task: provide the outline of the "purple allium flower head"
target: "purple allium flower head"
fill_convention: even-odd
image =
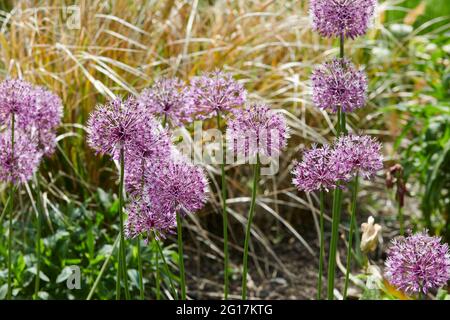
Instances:
[[[176,226],[176,216],[174,211],[158,211],[153,208],[152,203],[148,197],[143,197],[141,198],[132,200],[125,210],[128,215],[124,230],[127,238],[134,238],[140,235],[146,237],[150,237],[153,232],[158,237],[164,238],[166,234],[173,233]]]
[[[119,156],[119,151],[123,146],[127,158],[146,157],[146,158],[163,157],[170,152],[166,150],[170,142],[168,134],[154,119],[150,114],[146,113],[139,105],[134,98],[128,98],[127,100],[115,99],[104,105],[97,106],[96,110],[91,114],[88,123],[88,144],[99,153],[112,155],[116,160]]]
[[[177,78],[173,78],[167,79],[163,78],[156,81],[153,86],[142,91],[138,101],[144,108],[154,115],[165,117],[175,125],[180,125],[192,121],[191,115],[194,111],[192,101],[184,82]]]
[[[162,164],[160,163],[165,163],[168,161],[167,159],[159,158],[150,159],[142,157],[128,157],[125,163],[125,189],[132,197],[137,198],[141,197],[145,193],[145,189],[148,183],[148,179],[147,176],[152,176],[155,171],[160,169]]]
[[[352,178],[354,174],[358,174],[364,178],[369,179],[383,168],[383,158],[381,154],[381,144],[376,139],[366,135],[362,135],[362,136],[350,134],[350,135],[340,137],[334,142],[333,151],[331,155],[331,161],[333,164],[334,171],[345,180],[348,180]]]
[[[11,124],[11,115],[14,114],[15,120],[15,127],[23,129],[29,128],[33,123],[36,113],[35,103],[36,97],[35,91],[32,85],[25,81],[20,79],[8,79],[0,83],[0,126],[5,125],[9,127]]]
[[[39,149],[46,155],[50,155],[54,152],[56,145],[56,128],[60,125],[63,112],[63,106],[60,97],[42,87],[35,88],[36,101],[35,99],[36,107],[36,112],[34,121],[34,130],[37,137],[38,145]]]
[[[34,122],[36,127],[40,130],[52,130],[60,125],[63,112],[63,106],[60,97],[48,90],[42,87],[37,87],[34,91],[36,98],[35,102],[36,104],[36,111],[35,118]]]
[[[311,78],[312,84],[312,100],[316,106],[324,110],[329,110],[336,113],[339,106],[343,112],[351,112],[364,106],[366,102],[367,90],[367,79],[364,72],[356,69],[354,65],[347,59],[338,59],[336,58],[319,66],[314,70]]]
[[[204,119],[216,116],[219,111],[221,113],[231,111],[232,109],[245,103],[247,94],[242,84],[233,79],[232,75],[228,73],[224,73],[218,70],[202,74],[201,76],[195,77],[191,80],[190,94],[196,113],[198,119]]]
[[[95,111],[91,113],[87,124],[88,128],[88,144],[99,153],[106,154],[117,157],[119,149],[123,147],[126,151],[131,150],[135,147],[135,139],[141,133],[142,125],[142,114],[134,98],[130,98],[123,100],[118,98],[108,102],[106,105],[101,105],[97,106]]]
[[[311,0],[310,9],[310,14],[312,21],[313,29],[317,31],[320,35],[327,38],[344,36],[344,37],[353,39],[366,33],[375,10],[376,0]]]
[[[171,159],[165,162],[159,162],[157,167],[153,171],[146,174],[146,183],[148,190],[150,200],[153,205],[153,209],[159,212],[178,212],[181,214],[193,213],[203,208],[207,200],[208,186],[208,181],[204,172],[201,168],[190,163],[185,159],[181,161]]]
[[[330,159],[331,157],[332,151],[328,145],[325,145],[319,148],[313,145],[312,148],[304,152],[303,159],[301,163],[295,163],[292,171],[293,177],[292,181],[299,191],[311,192],[323,189],[328,192],[331,189],[336,188],[338,182],[341,178],[333,168],[333,164]]]
[[[0,181],[16,184],[23,183],[29,180],[37,169],[42,156],[42,154],[38,151],[36,143],[29,139],[27,135],[18,130],[15,131],[14,138],[14,156],[11,146],[11,131],[6,130],[0,134],[0,160]]]
[[[450,257],[448,244],[441,244],[441,238],[428,236],[427,232],[426,231],[405,237],[398,237],[392,240],[387,259],[385,263],[385,275],[391,284],[403,291],[409,294],[413,294],[422,292],[426,294],[429,290],[439,288],[445,285],[450,279]]]
[[[168,130],[162,127],[162,126],[152,115],[146,114],[141,117],[139,134],[133,137],[134,148],[127,149],[127,159],[133,158],[138,159],[145,158],[146,162],[151,161],[156,161],[160,159],[165,159],[171,155],[171,138]]]
[[[40,130],[35,132],[35,134],[31,135],[33,139],[37,141],[38,150],[44,154],[42,155],[48,156],[52,155],[54,152],[56,148],[57,139],[56,130]]]
[[[226,135],[227,143],[227,147],[238,155],[244,156],[253,159],[258,155],[270,158],[277,157],[280,153],[282,149],[286,147],[289,136],[289,130],[283,115],[272,110],[267,105],[259,104],[249,105],[243,109],[235,110],[234,117],[229,120]]]

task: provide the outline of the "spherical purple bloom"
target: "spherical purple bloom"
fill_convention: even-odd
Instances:
[[[5,131],[0,133],[0,159],[0,181],[16,184],[23,183],[31,179],[32,176],[36,171],[40,162],[42,155],[38,150],[37,145],[34,141],[29,139],[27,135],[16,129],[14,136],[14,153],[12,149],[11,133],[9,129]]]
[[[405,237],[399,237],[392,240],[387,259],[385,263],[385,275],[391,284],[403,291],[409,294],[414,294],[422,292],[426,294],[429,290],[439,288],[445,285],[450,279],[450,256],[448,244],[441,244],[441,238],[428,236],[427,232],[426,231]]]
[[[164,238],[169,233],[173,233],[176,226],[176,214],[172,211],[159,211],[154,209],[149,197],[144,197],[132,200],[125,210],[128,215],[124,230],[126,238],[134,238],[142,234],[145,238],[150,238],[153,232],[158,238]]]
[[[330,158],[333,165],[333,170],[345,180],[350,180],[356,173],[366,179],[370,179],[378,171],[383,168],[383,157],[381,154],[381,144],[376,139],[366,135],[362,135],[362,136],[350,134],[350,135],[338,137],[333,146],[333,151]]]
[[[38,87],[34,89],[36,108],[36,112],[34,122],[36,127],[40,130],[52,130],[56,128],[60,125],[63,112],[63,107],[61,99],[59,96],[46,89],[42,87]]]
[[[201,168],[192,164],[187,161],[175,161],[171,159],[165,162],[160,162],[155,170],[146,174],[146,186],[148,186],[148,194],[154,210],[161,212],[177,212],[181,214],[193,213],[203,208],[207,200],[208,186],[208,181],[204,172]]]
[[[158,79],[153,86],[142,91],[138,101],[147,111],[154,115],[165,117],[175,125],[181,125],[192,121],[191,115],[194,111],[193,105],[188,91],[183,81],[177,78],[172,78],[168,79]]]
[[[144,115],[141,120],[139,134],[133,138],[134,148],[129,148],[126,155],[129,160],[131,158],[140,160],[142,157],[147,161],[157,161],[160,159],[165,159],[170,156],[172,144],[171,143],[171,138],[168,130],[162,127],[161,124],[156,121],[156,119],[149,115]]]
[[[35,132],[31,136],[33,140],[36,140],[38,149],[41,152],[46,156],[49,156],[53,154],[56,148],[57,140],[56,130],[39,130]]]
[[[324,110],[329,110],[336,113],[339,106],[343,112],[351,112],[364,106],[366,102],[367,90],[367,79],[365,74],[362,70],[357,70],[355,66],[347,59],[334,59],[319,66],[314,70],[311,78],[312,84],[312,100],[316,106]]]
[[[97,106],[95,111],[91,113],[87,123],[88,129],[88,137],[87,141],[90,146],[99,153],[107,154],[117,158],[118,152],[121,148],[132,151],[135,146],[136,137],[141,133],[142,127],[142,113],[137,104],[134,98],[130,98],[123,100],[118,98],[108,102],[107,104]]]
[[[144,111],[139,105],[134,98],[128,98],[127,100],[117,99],[110,101],[109,104],[97,106],[96,110],[90,115],[88,122],[88,144],[99,153],[104,154],[108,154],[117,159],[121,148],[124,148],[126,158],[139,158],[144,157],[150,159],[157,157],[166,157],[169,153],[168,147],[170,143],[168,132],[160,126],[152,116]]]
[[[234,116],[228,121],[228,126],[226,134],[227,145],[229,149],[239,156],[244,156],[254,160],[257,155],[270,158],[277,157],[280,153],[282,149],[286,147],[289,136],[289,130],[283,115],[272,110],[267,105],[259,104],[254,104],[242,109],[237,110],[233,112]]]
[[[35,88],[36,101],[35,99],[36,107],[36,111],[34,121],[34,128],[37,138],[39,150],[42,150],[45,155],[50,155],[54,152],[56,145],[56,128],[60,125],[63,112],[63,106],[60,97],[42,87]]]
[[[142,196],[148,182],[146,177],[149,176],[151,177],[155,171],[161,169],[161,162],[165,163],[169,160],[162,158],[158,158],[150,159],[142,157],[131,157],[131,156],[126,159],[125,166],[125,191],[135,198],[138,198]],[[168,156],[170,157],[170,153]]]
[[[245,103],[246,99],[246,91],[243,86],[243,85],[234,80],[231,74],[217,70],[213,72],[205,73],[198,77],[194,77],[191,81],[190,94],[196,113],[198,119],[205,119],[215,116],[219,113],[222,113],[233,110],[232,109]]]
[[[20,79],[8,79],[0,83],[0,126],[4,126],[11,127],[11,116],[14,115],[15,127],[23,129],[29,128],[33,123],[36,113],[36,96],[34,88],[30,83]]]
[[[292,181],[299,191],[311,192],[313,191],[324,190],[328,192],[330,189],[334,189],[341,178],[333,168],[333,164],[331,161],[331,157],[332,151],[328,145],[325,145],[319,148],[314,145],[311,149],[304,152],[302,162],[294,164],[294,168],[292,171],[293,177]]]
[[[310,9],[310,14],[312,21],[313,29],[317,31],[320,35],[327,38],[344,36],[344,37],[353,39],[366,33],[375,10],[376,0],[311,0]]]

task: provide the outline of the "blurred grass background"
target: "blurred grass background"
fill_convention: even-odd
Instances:
[[[297,286],[314,286],[314,277],[310,282],[302,280],[298,268],[316,268],[318,200],[315,195],[298,194],[290,184],[291,164],[305,146],[330,141],[333,135],[335,117],[315,108],[310,101],[309,77],[313,66],[337,54],[336,41],[323,39],[312,31],[307,13],[308,1],[278,0],[248,0],[86,1],[9,1],[0,2],[0,79],[19,76],[38,84],[45,85],[61,96],[64,102],[64,124],[60,130],[57,153],[42,165],[39,173],[44,195],[47,222],[44,243],[44,275],[41,298],[86,298],[104,265],[103,277],[92,298],[111,298],[114,292],[115,256],[109,259],[118,230],[117,223],[116,171],[109,159],[95,156],[85,143],[85,123],[92,108],[114,95],[136,94],[160,76],[177,76],[185,80],[204,71],[222,68],[244,83],[252,100],[263,101],[284,112],[292,129],[292,137],[282,158],[278,175],[263,178],[264,192],[259,200],[253,236],[251,273],[256,283],[249,289],[255,297],[314,298],[313,289],[300,291]],[[369,105],[348,118],[352,131],[375,135],[384,142],[385,168],[397,162],[404,164],[409,193],[404,211],[410,228],[427,227],[440,234],[450,235],[449,216],[449,100],[450,6],[446,0],[380,0],[374,25],[366,36],[346,43],[346,55],[367,71],[370,82]],[[212,189],[210,205],[187,224],[188,278],[192,296],[198,298],[219,298],[221,289],[221,222],[217,189],[218,168],[208,167]],[[20,200],[14,219],[15,239],[15,295],[28,298],[33,290],[34,238],[32,208],[28,193],[21,189]],[[246,222],[250,168],[228,166],[229,183],[234,289],[238,289],[243,226]],[[384,174],[380,173],[374,182],[362,186],[359,224],[372,214],[384,226],[387,240],[397,234],[395,195],[385,187]],[[154,299],[155,247],[151,244],[145,248],[146,296]],[[83,276],[82,290],[69,291],[65,286],[68,265],[80,265]],[[133,291],[137,295],[136,250],[132,241],[128,255]],[[0,297],[5,290],[6,243],[2,238],[0,245]],[[175,276],[177,257],[169,238],[164,249]],[[278,296],[264,296],[271,279],[282,279]],[[2,208],[6,200],[5,185],[0,187]],[[6,219],[2,219],[2,235],[6,234]],[[342,227],[343,232],[349,223],[345,218]],[[300,263],[291,265],[290,259]],[[215,125],[205,123],[204,128]]]

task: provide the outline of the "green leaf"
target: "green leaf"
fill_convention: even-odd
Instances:
[[[49,295],[48,292],[40,291],[38,293],[38,297],[43,300],[47,300],[49,299]]]
[[[46,274],[41,270],[39,273],[39,275],[40,279],[46,282],[50,282],[50,280]],[[27,271],[35,275],[37,275],[37,270],[35,266],[29,268],[25,271]]]
[[[69,277],[73,272],[71,267],[65,267],[57,277],[56,282],[56,283],[60,283],[68,279]]]
[[[0,300],[1,300],[5,299],[7,292],[7,284],[5,284],[1,286],[0,289]]]

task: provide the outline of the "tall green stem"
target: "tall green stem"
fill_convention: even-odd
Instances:
[[[260,172],[260,165],[259,156],[257,156],[257,161],[254,167],[254,175],[252,188],[252,192],[251,203],[248,218],[244,246],[243,264],[242,283],[242,298],[243,300],[247,299],[247,284],[248,262],[248,253],[249,243],[251,231],[251,226],[254,214],[256,203],[256,199],[259,180]]]
[[[137,249],[138,265],[139,279],[140,299],[144,301],[144,294],[143,275],[142,263],[141,252],[141,248],[140,243],[141,239],[140,235],[137,239]],[[142,158],[141,163],[141,178],[140,195],[141,199],[143,196],[145,181],[145,177],[144,179],[145,173],[145,160],[146,159]]]
[[[117,253],[118,257],[118,267],[116,275],[116,300],[120,300],[121,296],[121,256],[120,241],[119,242],[119,248]],[[120,240],[120,236],[119,235],[119,240]]]
[[[160,279],[159,262],[159,252],[158,252],[155,258],[156,272],[155,278],[156,284],[156,299],[159,300],[160,300],[161,296],[160,285]],[[159,241],[155,239],[156,243],[157,242]],[[169,276],[170,278],[170,275]]]
[[[40,284],[40,274],[41,252],[41,213],[44,209],[42,201],[42,197],[39,180],[36,174],[36,181],[37,197],[36,197],[39,209],[36,212],[37,233],[36,234],[36,252],[37,262],[36,271],[35,288],[34,299],[38,299],[38,296]]]
[[[331,237],[329,258],[328,269],[328,279],[327,296],[328,300],[334,300],[334,281],[336,270],[336,253],[338,241],[339,233],[339,226],[341,213],[342,197],[342,190],[338,184],[334,192],[333,200],[332,221],[332,233]],[[338,106],[337,134],[338,138],[342,134],[346,133],[346,127],[345,113],[342,111],[341,106]],[[340,38],[340,58],[343,59],[344,57],[344,35],[342,34]]]
[[[10,196],[9,194],[10,200],[9,219],[8,242],[8,270],[7,291],[7,299],[11,301],[12,295],[12,238],[12,217],[14,206],[14,185],[11,181],[10,188]],[[14,152],[15,136],[14,138],[15,132],[15,117],[13,112],[11,115],[11,159],[14,164]],[[14,168],[11,169],[14,170]]]
[[[400,235],[404,236],[404,224],[403,209],[401,205],[400,200],[398,202],[398,213],[399,229]]]
[[[343,295],[343,299],[345,300],[347,296],[347,292],[349,281],[350,270],[351,266],[352,248],[353,233],[354,233],[356,222],[356,216],[357,196],[359,179],[359,175],[357,173],[354,179],[354,183],[352,193],[351,215],[350,226],[348,244],[347,255],[346,268],[345,281]]]
[[[318,282],[317,293],[317,299],[321,301],[322,281],[323,276],[324,256],[324,191],[322,188],[320,191],[320,247],[319,268]]]
[[[327,296],[328,300],[334,300],[334,282],[336,267],[336,254],[338,238],[339,230],[339,226],[341,210],[342,195],[342,191],[338,185],[334,192],[333,204],[332,215],[332,235],[330,245],[330,250],[328,266],[328,279]]]
[[[180,275],[181,297],[182,300],[186,300],[186,287],[185,278],[184,259],[183,250],[182,229],[182,221],[181,217],[179,213],[177,213],[176,216],[177,222],[178,244],[179,266]]]
[[[137,253],[138,261],[139,279],[140,297],[141,300],[144,300],[144,292],[143,279],[143,275],[141,253],[141,246],[140,244],[141,240],[140,235],[137,239],[137,247],[138,255]]]
[[[128,285],[128,279],[127,270],[125,249],[124,234],[124,225],[123,227],[124,221],[123,217],[124,197],[124,168],[125,154],[123,146],[120,151],[120,171],[119,194],[119,206],[120,228],[120,236],[119,255],[121,263],[120,267],[122,275],[125,291],[125,296],[128,301],[130,297]]]
[[[166,260],[160,244],[159,245],[159,240],[156,239],[156,237],[155,237],[155,241],[157,245],[157,246],[160,256],[162,259],[165,270],[169,279],[170,286],[176,300],[177,299],[178,301],[178,295],[172,280],[171,274]],[[159,276],[159,270],[158,271],[157,276]],[[159,269],[159,264],[158,262],[158,264],[157,263]]]
[[[229,261],[228,238],[228,218],[226,201],[227,199],[227,190],[225,168],[226,156],[225,152],[225,148],[223,144],[223,140],[221,141],[222,149],[221,177],[222,206],[223,224],[224,254],[224,297],[225,301],[228,297],[229,285]],[[217,124],[219,131],[221,127],[221,117],[219,111],[217,114]]]

